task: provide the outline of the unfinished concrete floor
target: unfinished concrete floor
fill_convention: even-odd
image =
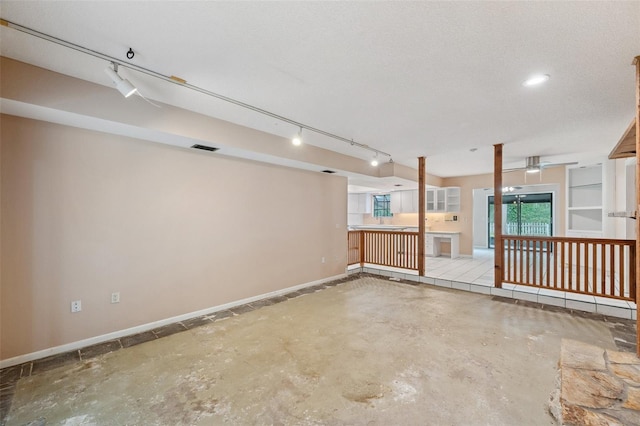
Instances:
[[[615,350],[609,322],[491,300],[489,296],[427,286],[414,286],[366,276],[343,284],[118,351],[19,379],[6,424],[21,425],[38,419],[48,425],[210,425],[214,424],[377,425],[537,425],[554,424],[547,408],[550,393],[554,390],[561,338],[568,338]]]

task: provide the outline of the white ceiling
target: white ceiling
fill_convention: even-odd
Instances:
[[[427,172],[444,177],[492,172],[492,144],[505,143],[505,167],[523,166],[525,156],[538,155],[544,160],[561,162],[608,154],[634,116],[634,71],[630,61],[640,53],[640,1],[620,2],[190,2],[2,1],[0,12],[2,18],[127,61],[126,52],[130,46],[137,53],[131,63],[168,75],[176,75],[196,85],[392,154],[394,161],[416,168],[418,156],[427,156]],[[289,138],[298,131],[294,126],[124,68],[120,73],[131,80],[146,97]],[[104,85],[111,84],[104,72],[106,62],[2,26],[1,54],[5,56]],[[368,152],[329,138],[304,132],[305,142],[362,158],[370,156]],[[552,79],[542,87],[526,88],[520,84],[533,73],[549,73]]]

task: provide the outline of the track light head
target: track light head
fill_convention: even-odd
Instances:
[[[378,159],[378,155],[376,151],[374,158],[371,161],[371,166],[376,167],[379,165]]]
[[[118,75],[117,70],[117,63],[112,63],[114,68],[108,67],[105,69],[105,73],[110,77],[112,81],[115,86],[125,98],[127,98],[137,92],[137,88],[130,83],[127,79],[124,79]]]
[[[302,128],[301,126],[298,133],[292,140],[292,144],[295,146],[300,146],[302,143],[302,138],[301,134],[302,132]]]

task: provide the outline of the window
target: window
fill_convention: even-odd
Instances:
[[[390,194],[386,194],[382,195],[373,195],[373,217],[391,217],[392,215],[390,208]]]

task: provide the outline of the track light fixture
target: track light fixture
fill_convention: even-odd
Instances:
[[[295,146],[300,146],[302,143],[302,135],[301,137],[302,131],[302,127],[300,127],[299,131],[296,136],[292,139],[292,144]]]
[[[105,69],[105,73],[109,76],[116,87],[125,98],[127,98],[137,92],[137,88],[130,83],[127,79],[124,79],[118,75],[117,71],[118,67],[117,63],[113,62],[111,63],[114,68],[108,67]]]
[[[391,154],[355,141],[291,119],[249,104],[189,83],[183,79],[172,75],[168,75],[128,62],[122,62],[117,58],[72,42],[64,40],[26,26],[0,18],[0,24],[13,29],[70,49],[111,62],[112,66],[105,69],[105,73],[109,76],[118,90],[126,97],[136,93],[153,105],[158,106],[145,98],[129,81],[119,76],[117,72],[118,64],[122,64],[128,68],[149,76],[160,79],[209,96],[293,125],[300,128],[299,136],[303,129],[340,141],[374,153],[376,158],[372,162],[378,165],[378,154],[388,157],[391,161]],[[135,53],[130,47],[126,54],[128,60],[133,59]]]
[[[378,157],[377,152],[376,153],[370,164],[374,167],[377,167],[379,163],[378,161]]]

